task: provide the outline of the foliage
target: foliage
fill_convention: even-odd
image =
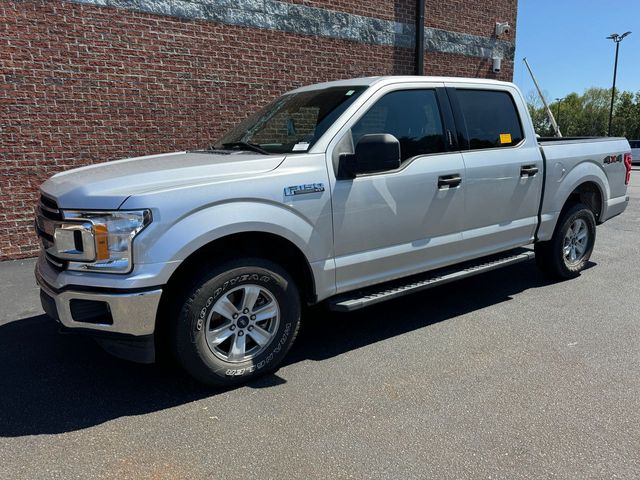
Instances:
[[[611,89],[597,88],[589,88],[582,95],[571,93],[562,99],[551,102],[549,106],[555,117],[563,136],[606,136],[607,134],[611,96]],[[616,90],[611,135],[627,137],[629,139],[640,139],[640,92],[634,93],[626,91],[620,92]],[[542,136],[553,136],[553,130],[547,115],[541,102],[532,91],[527,97],[528,107],[537,133]]]

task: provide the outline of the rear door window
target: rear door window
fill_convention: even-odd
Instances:
[[[363,135],[385,133],[394,135],[400,141],[401,157],[402,161],[421,155],[444,152],[446,148],[443,124],[435,90],[423,90],[405,90],[388,93],[375,103],[358,121],[351,129],[354,146]]]
[[[470,149],[480,149],[510,147],[516,145],[522,141],[523,135],[521,124],[513,99],[508,92],[502,91],[457,89],[457,96],[465,121],[470,145]]]

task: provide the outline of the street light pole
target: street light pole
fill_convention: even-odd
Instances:
[[[612,91],[610,111],[608,129],[608,136],[611,136],[612,119],[614,102],[615,98],[615,90],[617,70],[619,47],[620,42],[627,36],[633,32],[628,31],[621,35],[615,34],[617,33],[612,34],[606,38],[614,41],[616,45],[614,67]]]

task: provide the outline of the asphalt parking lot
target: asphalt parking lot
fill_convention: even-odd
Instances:
[[[114,359],[82,337],[58,335],[55,325],[41,314],[30,261],[0,263],[0,479],[146,478],[276,479],[343,478],[409,479],[640,478],[640,171],[635,170],[631,189],[632,203],[625,214],[600,227],[591,266],[576,280],[549,284],[529,262],[350,314],[333,314],[318,308],[309,313],[287,362],[276,374],[240,388],[222,391],[200,387],[170,368],[138,365]]]

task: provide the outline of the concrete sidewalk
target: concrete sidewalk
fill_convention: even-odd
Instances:
[[[38,315],[43,313],[38,299],[39,291],[36,285],[34,275],[34,270],[36,258],[21,260],[0,262],[0,303],[0,325],[4,325],[13,321]]]

